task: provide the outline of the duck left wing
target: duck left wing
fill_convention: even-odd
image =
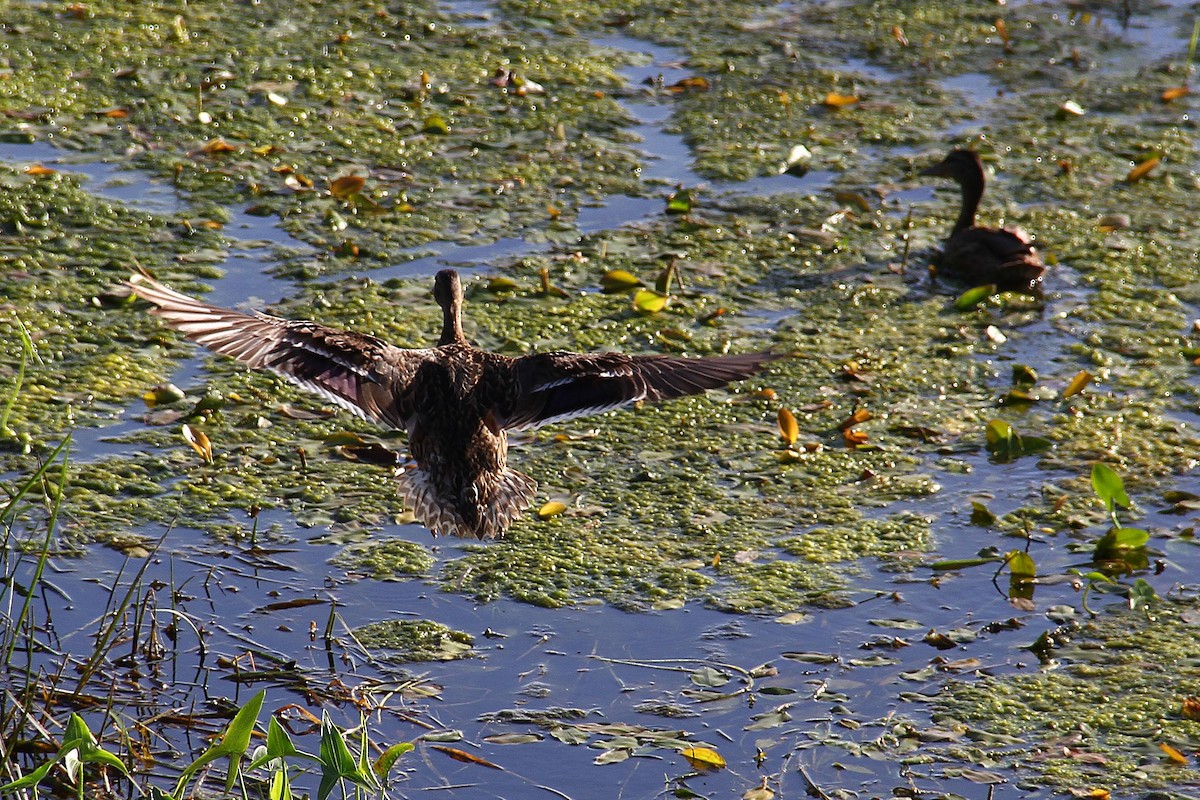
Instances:
[[[155,306],[151,312],[188,338],[216,352],[236,359],[253,368],[270,370],[360,416],[390,427],[404,428],[395,399],[428,351],[395,348],[377,337],[326,327],[313,322],[290,320],[257,312],[246,313],[214,306],[175,291],[143,275],[134,275],[126,284],[135,295]]]
[[[768,362],[780,356],[769,352],[697,358],[666,356],[630,356],[616,353],[590,354],[554,352],[518,358],[512,366],[514,380],[508,382],[507,390],[494,405],[493,413],[500,428],[515,429],[536,427],[556,421],[599,413],[639,401],[657,401],[695,394],[753,376]]]

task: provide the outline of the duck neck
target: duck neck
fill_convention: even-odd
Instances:
[[[462,296],[459,292],[453,292],[443,308],[444,315],[442,332],[438,345],[442,346],[464,342],[465,338],[461,323]]]
[[[982,174],[971,174],[966,176],[960,181],[962,196],[962,204],[959,216],[952,232],[953,236],[963,231],[974,226],[977,212],[984,190],[984,178]]]

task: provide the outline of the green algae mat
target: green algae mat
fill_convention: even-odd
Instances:
[[[1087,596],[1117,606],[1187,585],[1197,565],[1194,540],[1199,283],[1188,15],[1169,6],[1120,17],[1056,4],[866,3],[790,4],[501,2],[482,13],[431,3],[0,4],[0,144],[0,323],[8,333],[0,353],[0,469],[16,487],[73,431],[53,548],[83,558],[99,544],[142,558],[169,528],[194,530],[200,548],[309,548],[322,575],[476,602],[515,600],[541,609],[611,608],[668,615],[703,606],[758,624],[850,611],[869,598],[982,587],[995,569],[1013,613],[1039,616],[1052,603],[1089,615]],[[479,346],[513,355],[552,349],[700,355],[768,349],[788,354],[757,378],[708,395],[559,424],[516,439],[510,457],[541,484],[535,507],[498,542],[442,544],[411,525],[379,450],[404,454],[404,438],[339,414],[279,381],[197,353],[126,296],[119,283],[139,269],[184,292],[268,301],[267,311],[372,333],[405,348],[430,346],[440,323],[426,258],[468,245],[466,332]],[[1083,644],[1038,663],[1071,667],[1022,676],[1006,643],[986,655],[1000,674],[947,689],[944,729],[1000,737],[983,746],[938,749],[983,784],[995,768],[1054,789],[1193,786],[1197,733],[1184,708],[1191,611],[1124,616],[1127,640],[1101,622],[1083,632],[1135,660],[1093,661]],[[1042,297],[996,294],[929,278],[930,255],[957,215],[957,197],[915,177],[954,145],[979,150],[990,172],[981,218],[1030,230],[1049,265]],[[472,655],[465,622],[416,621],[394,629],[381,608],[355,626],[367,648],[401,652],[393,662]],[[167,213],[113,200],[82,165],[100,159],[172,188],[180,209]],[[1136,666],[1153,661],[1171,672],[1170,695],[1120,721],[1092,713],[1148,683]],[[677,153],[645,153],[630,104],[659,107]],[[1097,565],[1093,548],[1110,527],[1143,526],[1149,541]],[[580,224],[590,209],[634,204],[650,197],[657,211],[599,231]],[[680,187],[642,178],[653,156],[682,158],[703,184]],[[1106,508],[1088,480],[1098,462],[1122,476],[1132,507]],[[38,531],[50,512],[9,503],[9,536]],[[556,742],[611,733],[536,719]],[[1058,739],[1022,737],[1030,719],[1051,719]],[[628,80],[650,60],[679,79]],[[896,736],[893,762],[933,735]],[[1155,31],[1157,47],[1143,46],[1122,23]],[[811,192],[796,177],[807,171],[830,176]]]

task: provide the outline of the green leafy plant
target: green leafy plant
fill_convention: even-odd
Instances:
[[[66,772],[69,780],[76,785],[78,800],[85,800],[84,767],[88,764],[96,764],[113,768],[128,776],[128,770],[118,756],[103,749],[84,721],[78,714],[71,713],[61,745],[53,758],[21,778],[0,787],[0,794],[7,794],[25,790],[35,790],[56,764],[61,764]]]
[[[1042,437],[1023,436],[1014,428],[1003,420],[993,419],[986,426],[985,433],[987,448],[995,460],[1002,463],[1014,460],[1024,455],[1035,454],[1049,449],[1053,446],[1051,441]]]

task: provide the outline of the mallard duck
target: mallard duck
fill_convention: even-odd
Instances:
[[[513,358],[472,347],[462,331],[463,288],[454,269],[437,273],[433,293],[444,314],[441,335],[436,347],[415,349],[398,348],[374,336],[326,327],[316,323],[219,308],[182,294],[144,276],[135,275],[126,283],[133,293],[154,305],[152,312],[193,341],[256,368],[271,370],[368,420],[406,432],[414,466],[400,473],[399,484],[406,504],[432,533],[487,538],[500,536],[533,501],[538,483],[507,465],[507,431],[532,428],[561,420],[603,412],[639,401],[655,401],[695,394],[752,376],[776,356],[768,352],[698,358],[610,353],[588,354],[549,352]]]
[[[1041,282],[1045,266],[1027,233],[1015,228],[988,228],[975,225],[976,214],[985,188],[985,176],[982,163],[977,153],[963,149],[954,149],[940,162],[921,171],[921,175],[952,178],[961,186],[962,204],[960,214],[935,263],[939,273],[958,278],[974,285],[995,284],[1002,290],[1034,291]]]

